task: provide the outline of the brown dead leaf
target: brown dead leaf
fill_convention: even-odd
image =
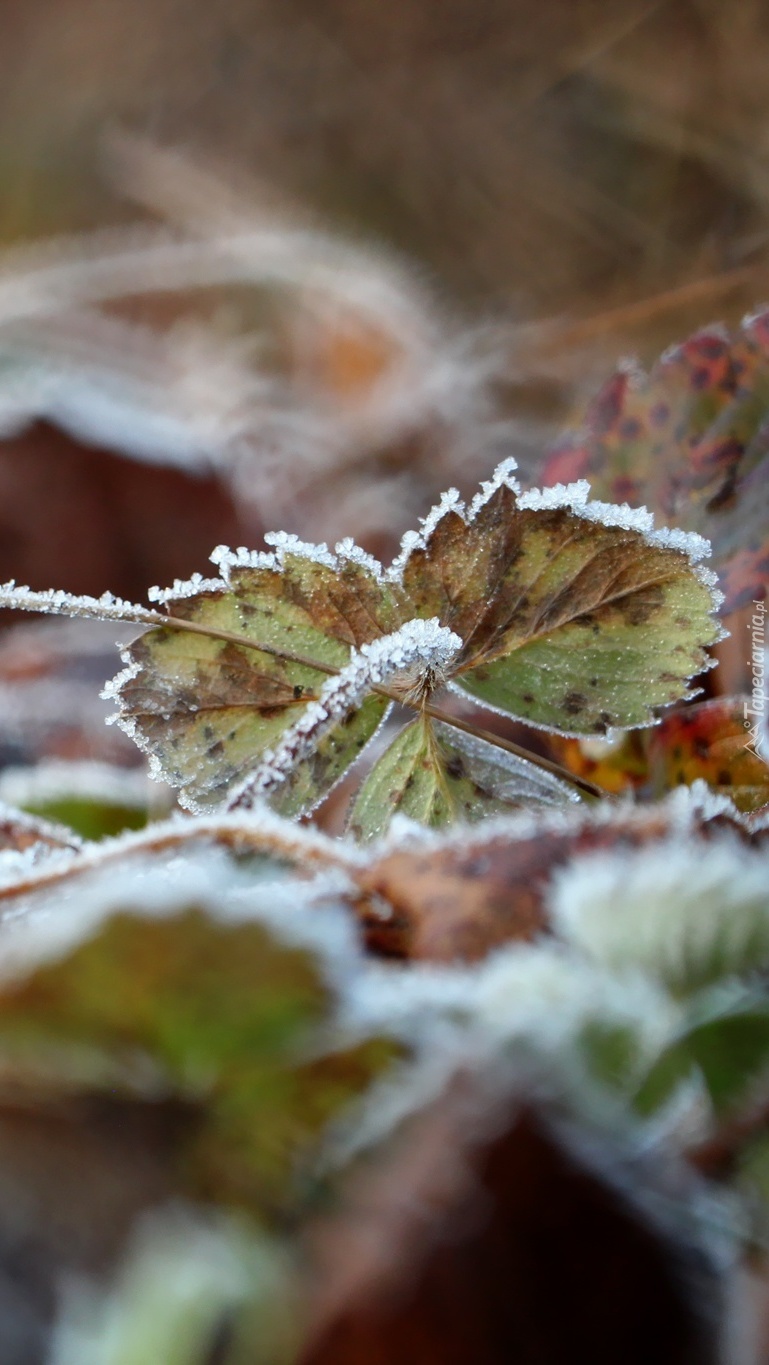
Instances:
[[[570,825],[543,827],[516,836],[513,825],[509,833],[465,835],[462,840],[433,847],[408,847],[385,853],[358,874],[360,893],[359,911],[368,949],[384,956],[445,962],[478,960],[503,943],[529,941],[548,931],[544,896],[554,871],[576,855],[601,848],[638,845],[662,836],[669,829],[669,816],[657,810],[638,810],[599,823],[581,818]]]

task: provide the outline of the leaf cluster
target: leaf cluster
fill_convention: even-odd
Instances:
[[[699,534],[655,525],[650,512],[593,500],[586,482],[522,491],[507,460],[466,507],[451,489],[385,569],[348,539],[331,550],[276,533],[265,551],[216,549],[216,573],[151,591],[152,607],[5,585],[0,604],[17,609],[101,618],[141,626],[107,692],[119,720],[189,811],[157,821],[129,781],[95,768],[0,782],[0,795],[25,808],[0,811],[0,1139],[13,1166],[8,1185],[21,1202],[63,1146],[74,1174],[52,1192],[47,1252],[58,1276],[108,1271],[88,1311],[65,1304],[56,1326],[60,1361],[216,1360],[284,1365],[404,1358],[447,1360],[453,1349],[441,1286],[460,1283],[484,1305],[483,1331],[532,1350],[544,1339],[508,1283],[543,1280],[531,1257],[531,1227],[600,1227],[610,1206],[609,1260],[621,1243],[658,1301],[691,1327],[691,1304],[666,1276],[678,1235],[620,1192],[632,1185],[657,1209],[671,1196],[628,1164],[627,1152],[664,1144],[677,1178],[675,1201],[698,1261],[720,1286],[724,1262],[690,1183],[691,1168],[745,1196],[747,1238],[762,1247],[769,1227],[766,1078],[769,1073],[769,824],[765,762],[740,744],[740,698],[689,705],[692,679],[712,665],[720,600]],[[349,801],[346,838],[332,839],[301,823],[370,750],[373,759]],[[618,1358],[607,1314],[568,1325],[585,1358]],[[104,1193],[98,1228],[67,1195],[82,1170],[97,1170]],[[646,1297],[626,1306],[643,1360],[657,1351]],[[555,1275],[562,1303],[573,1301],[578,1248]],[[648,801],[595,800],[630,785]],[[746,1234],[729,1227],[720,1236],[735,1249]],[[490,1266],[504,1293],[479,1283]]]
[[[332,790],[379,731],[394,704],[417,714],[378,757],[352,804],[348,827],[363,840],[382,834],[396,812],[431,826],[499,814],[511,805],[564,803],[577,795],[541,757],[537,763],[454,712],[437,709],[434,698],[445,688],[507,716],[545,730],[586,736],[653,723],[656,708],[690,696],[689,679],[712,662],[705,651],[720,635],[712,616],[717,600],[712,576],[698,564],[707,547],[698,539],[654,528],[650,516],[589,500],[587,485],[521,494],[508,460],[465,510],[454,490],[446,494],[387,571],[348,540],[333,552],[279,534],[272,552],[214,551],[219,578],[191,580],[152,594],[163,611],[149,611],[105,597],[98,602],[6,586],[0,600],[11,607],[106,616],[152,625],[124,654],[125,669],[106,690],[119,705],[118,721],[149,754],[156,773],[180,790],[182,803],[191,809],[239,808],[263,801],[290,818],[309,812]]]

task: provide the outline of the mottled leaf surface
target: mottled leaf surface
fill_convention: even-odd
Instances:
[[[572,788],[533,764],[515,757],[489,743],[424,716],[407,726],[377,761],[362,786],[352,806],[349,827],[357,839],[368,840],[384,834],[394,814],[400,814],[429,827],[441,827],[459,820],[472,823],[521,805],[567,804],[578,799]]]
[[[471,590],[476,612],[455,681],[476,699],[530,723],[572,734],[601,734],[612,726],[631,727],[650,723],[654,707],[670,703],[686,693],[686,680],[706,666],[703,646],[714,639],[711,588],[694,573],[686,556],[668,546],[648,543],[637,530],[581,518],[569,507],[505,510],[502,490],[478,512],[485,540],[494,544],[496,516],[504,523],[504,548],[489,578],[482,560]],[[462,561],[465,549],[430,547],[442,579],[447,575],[443,559]],[[462,626],[449,615],[449,623],[462,634]]]
[[[121,683],[120,694],[136,738],[161,761],[164,774],[192,806],[207,807],[220,803],[317,698],[329,673],[234,642],[170,628],[148,632],[130,648],[130,674]],[[323,564],[298,555],[286,555],[280,573],[268,568],[234,568],[225,586],[169,601],[170,614],[235,636],[298,654],[336,670],[348,662],[351,649],[383,634],[393,621],[392,593],[357,565],[338,575]],[[333,755],[308,795],[313,805],[357,755],[380,723],[383,708],[373,705],[357,719],[352,732],[336,738]]]
[[[549,456],[542,476],[548,484],[586,477],[597,497],[649,507],[663,523],[699,532],[713,541],[714,561],[725,595],[724,612],[764,597],[769,581],[769,440],[769,312],[747,319],[739,331],[730,333],[720,328],[706,328],[665,354],[648,374],[620,368],[589,406],[582,430],[566,433]]]
[[[266,800],[287,816],[310,811],[344,775],[376,732],[391,698],[418,710],[447,684],[519,720],[566,735],[591,735],[653,723],[656,708],[689,696],[688,681],[710,663],[706,648],[718,638],[713,577],[697,564],[708,549],[699,538],[654,528],[652,516],[589,501],[587,483],[521,494],[507,460],[466,509],[451,489],[416,532],[406,534],[401,553],[387,572],[354,545],[308,546],[282,534],[269,537],[274,554],[216,550],[219,579],[197,578],[151,594],[169,613],[169,624],[155,625],[160,615],[110,598],[77,600],[6,585],[0,603],[28,610],[81,613],[152,625],[123,655],[128,667],[106,690],[119,703],[119,720],[192,810]],[[485,750],[425,728],[402,735],[362,796],[363,808],[380,799],[429,825],[493,813],[512,798]],[[356,816],[352,823],[371,836],[377,822]]]

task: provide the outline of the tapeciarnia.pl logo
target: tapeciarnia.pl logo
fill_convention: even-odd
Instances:
[[[753,601],[754,612],[748,625],[751,635],[751,651],[749,659],[749,665],[752,681],[749,701],[745,702],[743,707],[744,725],[749,734],[746,744],[747,748],[758,757],[767,757],[759,751],[765,731],[767,701],[766,686],[766,669],[767,665],[766,644],[766,603],[762,601]]]

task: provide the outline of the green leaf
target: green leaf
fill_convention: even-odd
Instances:
[[[577,735],[604,733],[609,727],[628,728],[651,723],[655,708],[688,695],[687,680],[710,664],[704,651],[720,634],[711,617],[714,601],[711,581],[662,533],[656,536],[642,519],[635,523],[619,509],[586,502],[587,486],[517,497],[503,482],[476,509],[469,525],[456,509],[449,509],[406,563],[403,580],[420,614],[435,614],[465,640],[455,671],[454,682],[478,700],[535,725]]]
[[[349,829],[359,840],[368,840],[384,833],[396,812],[429,826],[441,826],[450,822],[453,814],[451,798],[428,719],[419,718],[405,727],[373,767],[355,801],[350,814]]]
[[[275,881],[249,879],[246,906],[241,875],[218,856],[188,847],[177,887],[170,871],[162,879],[156,862],[138,859],[129,846],[125,861],[105,859],[95,878],[86,858],[70,878],[68,912],[80,902],[83,908],[61,920],[62,886],[43,887],[25,903],[30,917],[5,936],[0,997],[0,1053],[3,1075],[46,1095],[99,1092],[179,1099],[190,1113],[177,1144],[179,1189],[196,1198],[242,1205],[260,1214],[296,1197],[301,1167],[326,1125],[393,1056],[393,1046],[376,1038],[345,1039],[334,1030],[340,980],[358,970],[359,960],[344,912],[314,902],[313,886],[275,866]]]
[[[406,727],[375,764],[354,801],[348,827],[358,839],[367,840],[383,835],[396,813],[431,827],[441,827],[460,820],[472,823],[522,805],[563,805],[579,799],[570,787],[543,770],[476,737],[467,735],[450,726],[423,716]]]
[[[751,1091],[769,1072],[769,1001],[744,994],[742,999],[722,1001],[717,990],[711,1000],[708,992],[701,1000],[695,1000],[678,1035],[649,1070],[636,1094],[635,1105],[641,1113],[651,1113],[672,1094],[678,1084],[695,1072],[702,1078],[715,1111],[719,1114],[733,1109],[749,1097]]]
[[[338,572],[304,554],[286,553],[272,564],[224,565],[225,577],[190,595],[166,599],[171,615],[238,638],[308,657],[326,670],[266,653],[242,643],[168,627],[147,632],[125,654],[130,668],[116,682],[125,727],[154,758],[163,777],[182,790],[182,801],[193,809],[216,806],[236,788],[316,700],[329,674],[346,665],[352,649],[384,633],[394,618],[396,594],[358,564],[340,566]],[[309,804],[315,804],[357,755],[379,725],[384,707],[372,704],[358,720],[343,746],[340,742],[307,794]]]

